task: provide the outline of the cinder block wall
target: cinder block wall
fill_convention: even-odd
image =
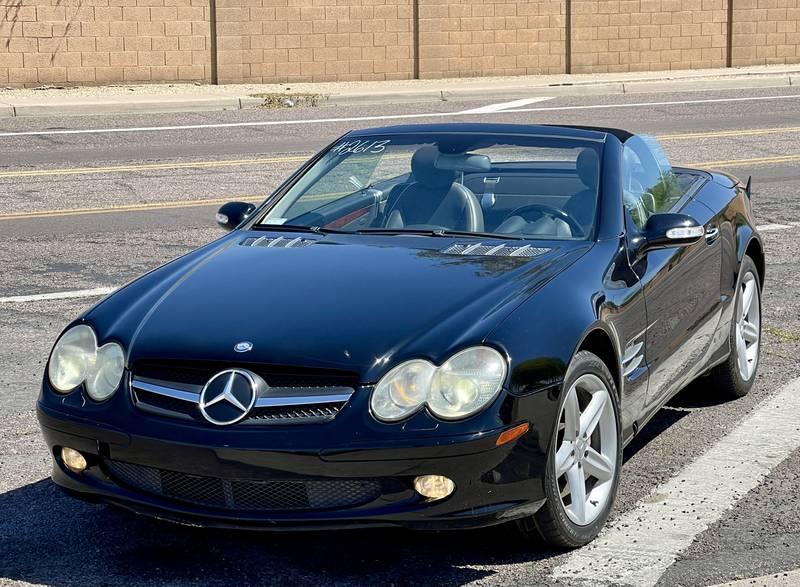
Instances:
[[[335,81],[409,79],[414,76],[411,0],[217,0],[218,76],[220,82]]]
[[[617,72],[725,67],[726,63],[727,0],[573,0],[572,73]]]
[[[49,84],[103,84],[117,82],[210,80],[209,0],[0,0],[0,84],[15,86]]]
[[[215,70],[219,83],[378,80],[466,76],[612,72],[718,67],[733,66],[800,62],[800,0],[459,0],[235,0],[207,0],[0,0],[0,84],[13,86],[49,84],[99,84],[117,82],[212,81]],[[215,6],[215,39],[211,10]],[[216,44],[216,62],[211,67]]]
[[[421,0],[419,7],[419,74],[421,78],[461,77],[493,75],[515,75],[563,73],[565,69],[566,8],[564,0],[464,0],[457,2],[442,0]]]
[[[732,65],[736,66],[793,63],[800,62],[800,2],[796,0],[733,0]]]

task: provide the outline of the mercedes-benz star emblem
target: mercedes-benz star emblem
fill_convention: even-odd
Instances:
[[[238,422],[249,413],[256,401],[257,389],[256,381],[249,372],[238,369],[229,369],[216,374],[204,386],[200,395],[199,408],[206,420],[217,425],[228,425]]]
[[[254,344],[248,341],[243,341],[238,343],[234,346],[234,350],[239,353],[243,353],[252,350]]]

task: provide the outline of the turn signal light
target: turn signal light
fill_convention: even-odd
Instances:
[[[496,441],[496,446],[500,446],[516,439],[525,434],[529,429],[529,423],[525,423],[521,424],[502,432]]]
[[[63,447],[61,450],[61,458],[67,468],[74,473],[82,473],[87,467],[87,462],[84,456],[76,450],[68,447]]]
[[[414,487],[417,493],[429,499],[434,500],[442,499],[452,494],[455,489],[455,485],[453,481],[445,476],[435,475],[425,475],[416,477],[414,481]]]

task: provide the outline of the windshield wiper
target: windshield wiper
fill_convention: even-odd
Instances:
[[[321,234],[353,234],[353,231],[342,230],[317,226],[307,226],[287,224],[256,224],[251,229],[258,230],[285,232],[301,232]]]
[[[390,228],[369,228],[356,231],[357,234],[381,234],[385,235],[404,234],[409,234],[426,236],[443,237],[454,236],[474,238],[512,240],[524,240],[524,237],[512,235],[493,233],[464,231],[445,229],[415,229],[411,228],[407,229],[399,228],[394,229]]]

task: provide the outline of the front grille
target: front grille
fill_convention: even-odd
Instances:
[[[270,480],[228,479],[194,475],[133,464],[109,459],[105,459],[103,463],[106,473],[118,483],[131,489],[188,503],[238,511],[288,511],[334,509],[354,507],[371,502],[380,496],[383,488],[381,480],[338,479],[320,480]]]
[[[137,377],[141,377],[184,384],[203,385],[215,374],[223,370],[235,367],[245,368],[256,373],[264,379],[270,387],[276,388],[289,387],[358,387],[358,375],[340,371],[321,369],[301,369],[294,367],[222,363],[217,362],[173,361],[143,361],[135,362],[132,373]]]
[[[156,413],[163,413],[163,415],[181,415],[192,418],[199,417],[198,409],[196,403],[190,402],[167,396],[149,392],[134,388],[133,392],[134,400],[136,405],[147,410],[147,408]]]
[[[298,406],[291,408],[282,406],[272,407],[262,407],[253,409],[248,418],[249,421],[292,423],[298,421],[306,423],[314,421],[323,421],[333,419],[346,403],[344,402],[340,402],[329,404],[314,404]]]
[[[253,409],[238,423],[243,424],[296,424],[319,423],[331,420],[342,410],[358,385],[357,375],[331,370],[302,370],[295,368],[254,365],[243,366],[259,382],[259,391]],[[222,371],[236,367],[229,364],[183,361],[175,362],[153,361],[139,361],[134,364],[130,380],[131,396],[136,407],[143,411],[166,417],[193,420],[209,425],[198,406],[202,389],[211,378]]]
[[[302,423],[306,424],[323,422],[331,420],[341,411],[346,402],[319,404],[308,404],[297,406],[284,406],[254,407],[242,423],[247,424],[295,424]],[[178,399],[171,397],[134,388],[133,395],[135,403],[140,409],[164,416],[188,419],[203,419],[196,403]]]

